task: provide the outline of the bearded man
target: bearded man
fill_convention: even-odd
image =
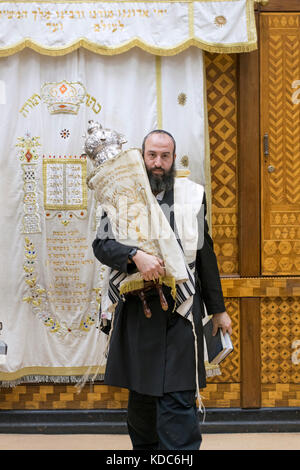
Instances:
[[[141,300],[138,296],[127,294],[125,301],[121,300],[115,311],[104,382],[109,385],[127,388],[129,393],[127,426],[134,450],[146,449],[189,450],[198,450],[202,441],[196,404],[197,389],[206,387],[206,376],[204,362],[202,318],[204,313],[204,302],[208,315],[213,314],[214,335],[219,327],[231,334],[231,320],[226,312],[216,258],[206,222],[204,223],[204,245],[196,251],[195,266],[195,277],[196,291],[193,299],[192,322],[174,310],[174,300],[168,287],[163,285],[164,294],[169,306],[167,312],[162,309],[157,289],[153,287],[144,294],[152,313],[151,319],[145,317]],[[176,142],[171,134],[162,130],[154,130],[143,139],[142,152],[151,188],[163,210],[167,208],[172,209],[167,213],[172,230],[176,231],[176,222],[173,207],[178,185],[175,176]],[[93,245],[94,254],[101,263],[124,273],[131,273],[138,269],[145,281],[151,281],[165,275],[164,261],[136,247],[131,247],[118,242],[112,236],[105,213],[102,218],[102,235],[94,240]],[[203,188],[191,181],[187,181],[194,198],[199,194],[199,204],[206,204]]]

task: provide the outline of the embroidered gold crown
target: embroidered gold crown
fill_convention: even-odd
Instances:
[[[46,83],[42,86],[41,91],[41,97],[42,101],[48,105],[48,109],[51,114],[65,113],[70,114],[77,114],[81,103],[82,103],[86,95],[86,90],[83,85],[79,82],[69,82],[65,80],[59,82],[54,82]]]

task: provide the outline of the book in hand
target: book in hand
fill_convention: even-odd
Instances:
[[[218,364],[226,358],[233,350],[233,345],[229,333],[223,333],[220,327],[215,336],[212,335],[213,327],[212,316],[208,316],[203,319],[204,340],[207,352],[207,356],[209,364]]]

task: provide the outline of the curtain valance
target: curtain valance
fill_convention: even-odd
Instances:
[[[152,54],[164,56],[174,55],[192,46],[211,52],[228,53],[248,52],[257,48],[257,39],[254,12],[254,0],[222,0],[142,1],[118,1],[104,0],[100,2],[94,1],[66,1],[53,2],[47,1],[0,2],[0,56],[9,56],[28,47],[42,54],[55,56],[67,54],[81,47],[102,55],[113,55],[122,53],[134,47],[138,47]]]

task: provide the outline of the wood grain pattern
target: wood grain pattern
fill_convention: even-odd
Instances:
[[[289,383],[300,384],[300,306],[299,297],[269,297],[261,300],[260,308],[261,310],[261,341],[262,383],[284,384]]]
[[[260,343],[260,316],[256,314],[259,310],[260,300],[256,298],[246,299],[241,299],[240,314],[240,321],[241,361],[241,408],[259,408],[261,405],[261,366]]]
[[[247,278],[224,278],[221,280],[224,297],[244,298],[247,297],[258,297],[262,298],[267,297],[273,297],[300,296],[300,277],[251,277]]]
[[[257,7],[260,12],[265,12],[263,11],[270,12],[280,12],[278,11],[287,12],[292,11],[299,12],[300,10],[299,4],[299,0],[269,0],[267,5],[257,5]]]
[[[239,221],[238,225],[239,239],[239,264],[240,268],[239,272],[241,276],[256,276],[260,275],[260,197],[259,174],[260,170],[259,155],[259,122],[258,118],[259,112],[259,55],[257,51],[247,54],[242,54],[239,58],[239,92],[238,96],[239,104],[239,190],[238,198],[239,202]]]
[[[0,388],[0,410],[19,409],[33,410],[36,409],[100,409],[121,409],[127,407],[128,397],[128,391],[118,387],[111,387],[101,384],[90,384],[85,386],[79,394],[75,386],[71,385],[55,384],[48,385],[42,384],[22,384],[12,388]]]
[[[295,92],[299,86],[295,85],[300,79],[300,13],[270,13],[261,15],[261,136],[268,133],[269,139],[269,156],[265,157],[261,147],[262,157],[261,161],[262,233],[262,275],[300,275],[300,139],[300,102],[296,102]],[[268,172],[272,166],[274,171]]]
[[[237,71],[237,55],[211,54],[205,54],[208,120],[211,158],[212,217],[212,235],[221,275],[230,275],[239,273],[238,258],[238,217],[237,138],[237,81],[236,77]]]
[[[262,384],[262,407],[300,407],[300,388],[299,384],[274,384],[271,383],[267,384]]]

